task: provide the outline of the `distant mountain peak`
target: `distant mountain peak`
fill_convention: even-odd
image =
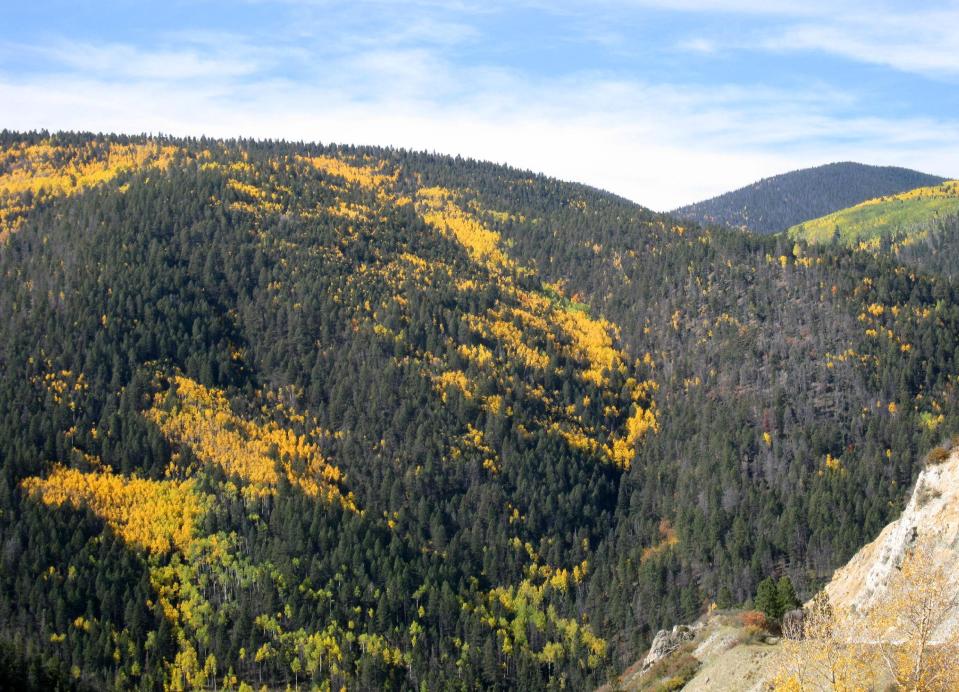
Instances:
[[[707,224],[723,224],[765,234],[784,231],[792,226],[877,197],[896,194],[920,187],[939,184],[946,179],[904,168],[885,166],[875,166],[845,161],[798,170],[766,178],[745,187],[696,203],[675,209],[673,213],[683,218]]]

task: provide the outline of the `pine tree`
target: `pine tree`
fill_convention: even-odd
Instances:
[[[785,613],[799,607],[800,603],[796,595],[791,579],[787,576],[784,576],[779,579],[776,586],[778,604],[780,616]]]
[[[778,620],[782,614],[780,606],[776,582],[771,577],[767,577],[758,584],[755,600],[755,608],[763,612],[770,620]]]
[[[727,609],[733,606],[733,596],[728,586],[724,585],[720,589],[716,599],[717,607],[721,609]]]

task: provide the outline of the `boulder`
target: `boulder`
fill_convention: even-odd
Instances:
[[[642,670],[645,672],[647,670],[658,661],[674,651],[683,643],[694,639],[695,635],[694,631],[689,627],[681,625],[675,625],[671,631],[661,630],[657,633],[653,641],[649,652],[643,662]]]

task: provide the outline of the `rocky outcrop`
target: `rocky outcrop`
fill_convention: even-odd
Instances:
[[[913,546],[928,539],[932,547],[931,558],[953,578],[946,586],[959,595],[959,447],[941,463],[927,466],[920,474],[908,504],[898,519],[885,527],[873,542],[865,546],[843,567],[837,570],[826,589],[833,607],[862,612],[878,605],[888,598],[890,581]],[[617,680],[616,688],[631,690],[644,689],[649,680],[642,677],[656,662],[676,651],[684,642],[694,640],[696,645],[689,653],[702,664],[683,689],[692,692],[762,692],[769,689],[778,668],[783,649],[781,642],[773,638],[757,641],[730,615],[719,614],[707,617],[692,627],[679,626],[658,632],[641,666],[638,662]],[[784,637],[788,639],[803,637],[809,610],[797,609],[786,613],[782,620]],[[934,640],[959,631],[959,612],[934,634]]]
[[[899,518],[885,527],[876,540],[861,549],[845,566],[836,571],[826,590],[833,605],[860,612],[882,602],[891,577],[901,565],[907,552],[919,540],[930,540],[932,544],[932,558],[954,575],[949,587],[959,593],[959,451],[954,451],[943,463],[927,466],[920,474],[909,502]],[[944,624],[938,635],[956,631],[959,623],[955,619]]]
[[[675,625],[671,631],[664,630],[660,630],[655,637],[650,648],[649,652],[643,662],[642,670],[645,671],[658,661],[676,650],[682,643],[693,640],[695,636],[694,630],[689,627],[681,625]]]

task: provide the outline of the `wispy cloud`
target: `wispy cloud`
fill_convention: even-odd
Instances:
[[[917,5],[908,11],[877,15],[868,11],[847,14],[831,21],[802,22],[788,27],[768,37],[763,46],[770,50],[813,50],[840,55],[857,61],[889,66],[899,70],[934,76],[959,76],[959,6],[948,9],[932,9]]]
[[[959,5],[955,0],[922,2],[902,2],[847,0],[828,2],[809,0],[802,2],[769,0],[606,0],[631,7],[641,6],[676,11],[726,15],[745,15],[766,19],[756,38],[752,35],[716,38],[699,37],[685,42],[684,47],[711,53],[722,47],[738,50],[787,51],[814,51],[843,57],[859,62],[889,66],[898,70],[937,77],[959,76]]]
[[[238,31],[198,30],[159,31],[149,41],[100,43],[68,37],[27,46],[7,42],[5,49],[30,52],[30,69],[6,70],[0,49],[0,121],[6,127],[282,138],[400,146],[494,160],[600,186],[658,209],[668,209],[792,168],[845,159],[912,166],[946,175],[959,173],[959,118],[917,112],[894,115],[865,108],[855,89],[823,79],[748,81],[685,82],[651,70],[579,66],[573,61],[562,69],[533,69],[501,60],[491,48],[483,24],[508,11],[499,0],[459,6],[421,2],[401,13],[393,2],[365,2],[357,9],[323,1],[288,0],[293,9],[284,24]],[[765,52],[823,50],[832,37],[811,20],[825,5],[742,1],[717,4],[690,0],[601,0],[598,6],[655,6],[660,10],[750,13],[786,18],[760,27],[770,45],[757,44]],[[629,28],[594,19],[583,24],[580,39],[597,49],[623,52]],[[845,49],[861,60],[881,60],[867,49],[892,28],[874,21],[871,35],[857,29],[861,45],[847,37]],[[731,47],[708,34],[687,32],[678,49],[710,56]],[[907,53],[913,39],[905,39],[896,63],[939,69]],[[559,0],[541,12],[566,12],[576,27],[580,10]],[[851,21],[834,15],[827,27],[838,32]],[[556,34],[568,38],[568,23]]]
[[[46,57],[56,61],[61,69],[79,71],[85,74],[116,79],[141,79],[175,81],[219,77],[236,77],[255,74],[260,71],[261,65],[249,56],[213,54],[194,49],[184,50],[171,49],[154,51],[144,51],[132,46],[118,44],[96,45],[85,43],[63,43],[46,52]]]
[[[959,127],[932,121],[905,123],[877,118],[843,119],[827,112],[840,96],[823,89],[798,92],[765,88],[727,87],[711,91],[612,78],[590,72],[537,81],[511,71],[455,67],[431,50],[382,52],[347,57],[326,67],[308,83],[267,77],[249,80],[249,63],[241,59],[231,70],[197,68],[192,48],[179,55],[162,51],[152,54],[121,45],[114,56],[96,58],[106,73],[115,62],[134,56],[125,81],[105,77],[71,58],[63,64],[87,76],[57,74],[23,83],[8,79],[0,82],[0,102],[26,105],[5,117],[8,125],[21,128],[44,127],[131,131],[149,130],[183,134],[242,135],[388,144],[456,153],[500,161],[598,185],[662,210],[787,168],[839,158],[883,159],[883,149],[894,144],[900,159],[924,160],[929,151],[941,148],[943,136],[959,143]],[[163,62],[183,66],[191,81],[171,80],[149,67]]]

